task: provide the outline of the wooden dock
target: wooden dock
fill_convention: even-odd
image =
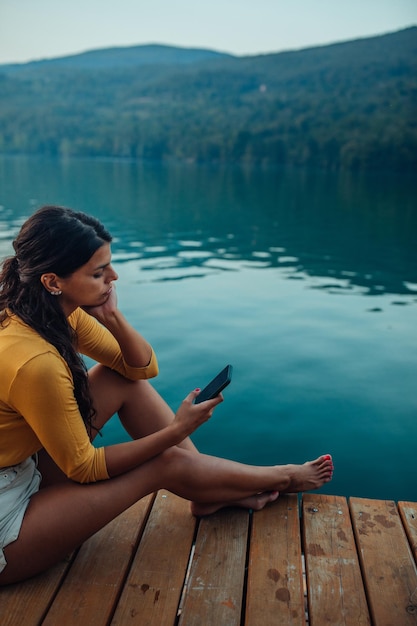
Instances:
[[[140,501],[85,543],[74,555],[48,572],[24,583],[0,588],[0,626],[94,626],[115,625],[162,626],[302,626],[350,625],[395,626],[417,625],[417,503],[386,501],[312,494],[283,496],[264,510],[256,513],[235,509],[224,510],[198,521],[190,515],[188,503],[166,491],[161,491]]]

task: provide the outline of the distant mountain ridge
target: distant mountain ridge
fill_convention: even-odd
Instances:
[[[134,46],[97,49],[60,57],[43,59],[22,63],[0,65],[0,72],[14,72],[24,69],[32,69],[57,67],[73,69],[97,69],[130,68],[145,65],[185,65],[222,58],[230,58],[232,55],[207,49],[191,48],[184,48],[159,44],[147,44]]]
[[[408,171],[417,170],[417,129],[415,114],[417,110],[417,26],[391,34],[293,51],[240,57],[209,50],[180,48],[157,44],[90,51],[76,55],[21,64],[0,66],[0,152],[11,154],[44,154],[54,156],[99,156],[157,160],[184,159],[189,161],[303,165],[332,169],[364,170],[381,168]]]

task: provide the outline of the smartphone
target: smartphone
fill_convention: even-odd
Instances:
[[[232,373],[232,369],[233,369],[231,365],[227,365],[198,395],[195,400],[196,405],[197,404],[209,399],[212,399],[219,395],[224,388],[231,382]]]

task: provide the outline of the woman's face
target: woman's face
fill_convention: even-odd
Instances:
[[[109,297],[112,287],[112,282],[118,279],[118,276],[111,265],[111,253],[110,244],[104,243],[92,256],[87,263],[82,266],[66,278],[57,278],[57,287],[63,292],[59,297],[64,311],[67,316],[73,312],[77,307],[84,306],[96,307],[104,304]]]

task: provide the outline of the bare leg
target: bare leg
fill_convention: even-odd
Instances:
[[[169,406],[147,380],[130,381],[105,367],[98,365],[90,369],[89,378],[90,390],[97,413],[96,426],[100,429],[114,414],[118,413],[121,423],[132,439],[138,439],[155,432],[163,428],[173,421],[175,415]],[[188,438],[181,443],[179,447],[198,452],[191,440]]]
[[[197,501],[192,502],[191,509],[194,515],[199,516],[209,515],[213,513],[217,510],[226,506],[241,506],[244,508],[251,508],[255,510],[260,510],[267,504],[276,500],[280,493],[298,493],[304,491],[314,490],[319,488],[324,484],[331,481],[333,474],[333,463],[331,455],[327,454],[317,458],[316,460],[307,462],[302,465],[297,465],[275,466],[281,470],[291,478],[286,486],[281,484],[280,489],[277,485],[277,491],[270,491],[264,490],[254,495],[237,501],[221,502],[212,502],[206,503],[201,498]]]
[[[331,479],[333,467],[330,457],[326,456],[300,466],[254,467],[173,447],[132,471],[109,480],[83,485],[67,481],[41,490],[31,498],[18,539],[4,549],[8,564],[0,575],[0,585],[24,579],[42,571],[58,561],[139,499],[160,488],[165,488],[184,498],[207,505],[234,502],[260,492],[283,491],[302,491],[317,488]]]
[[[132,382],[101,366],[95,366],[90,372],[90,387],[97,413],[97,425],[99,429],[117,412],[125,429],[134,440],[152,433],[165,427],[174,420],[174,413],[163,399],[147,381],[140,381]],[[234,502],[220,503],[214,503],[208,507],[192,504],[192,512],[196,515],[206,515],[226,506],[235,506],[259,510],[277,498],[279,494],[275,491],[256,494]],[[198,453],[197,449],[189,437],[179,445],[185,449]]]
[[[331,479],[333,468],[331,457],[325,456],[301,466],[254,467],[198,453],[190,440],[186,440],[181,447],[174,447],[131,471],[106,481],[85,485],[81,485],[68,480],[45,452],[40,455],[40,469],[43,474],[42,489],[31,498],[18,539],[4,549],[8,564],[0,576],[0,584],[18,581],[42,571],[58,561],[134,503],[146,495],[161,488],[165,488],[193,502],[192,509],[195,514],[206,515],[224,506],[235,505],[258,509],[276,497],[278,491],[301,491],[315,489]],[[99,429],[117,410],[125,427],[132,437],[138,438],[163,427],[173,419],[172,411],[147,382],[131,383],[99,366],[91,374],[91,388],[97,410],[97,425]]]
[[[98,365],[91,369],[89,374],[90,388],[97,414],[95,424],[99,430],[117,412],[124,428],[133,439],[141,438],[167,426],[174,418],[174,414],[169,406],[147,380],[131,382],[105,367]],[[209,505],[192,504],[191,509],[194,515],[207,515],[221,508],[228,506],[235,506],[259,510],[277,498],[279,493],[275,491],[256,494],[244,498],[234,502],[218,503],[213,503]],[[55,464],[43,449],[39,454],[39,468],[43,477],[41,488],[68,481],[65,475]],[[199,453],[191,439],[187,438],[178,446],[199,455]]]

